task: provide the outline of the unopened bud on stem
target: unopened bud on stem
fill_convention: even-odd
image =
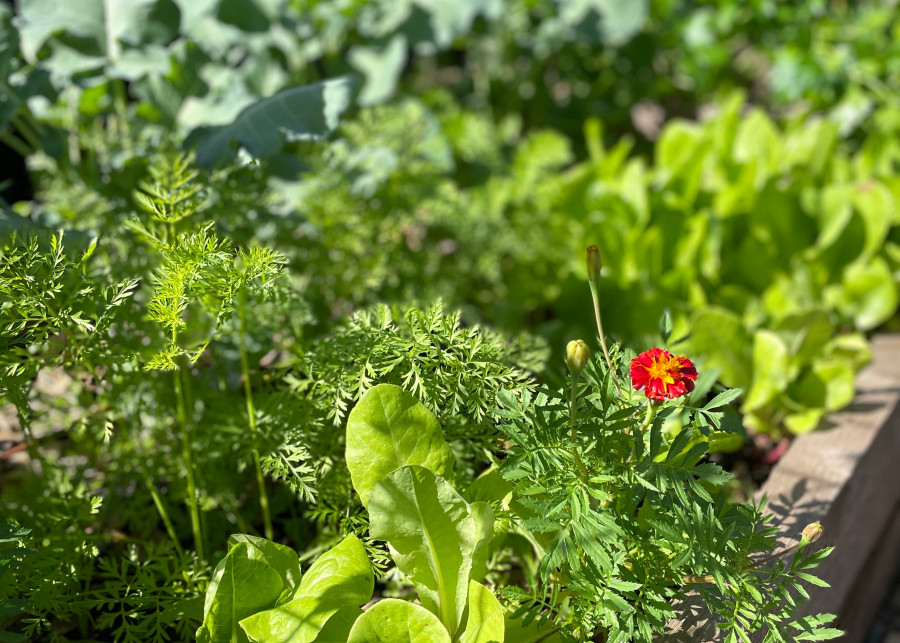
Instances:
[[[824,530],[820,522],[815,522],[806,526],[802,531],[801,544],[808,544],[817,541],[822,535]]]
[[[587,249],[587,273],[589,282],[596,283],[600,280],[601,264],[601,260],[598,248],[595,246],[589,246]]]
[[[568,343],[566,351],[566,363],[570,372],[574,374],[580,374],[586,365],[590,357],[590,351],[586,343],[581,340],[573,340]]]

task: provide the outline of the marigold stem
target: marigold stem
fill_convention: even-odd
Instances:
[[[570,406],[569,410],[570,414],[571,439],[574,441],[576,437],[576,431],[575,431],[577,419],[577,387],[579,374],[573,372],[571,375],[571,381]]]
[[[589,282],[594,308],[595,317],[600,341],[605,360],[610,371],[617,394],[621,397],[622,393],[619,387],[617,375],[613,367],[606,342],[605,334],[603,328],[600,307],[599,294],[597,290],[597,285],[593,282]]]
[[[647,411],[643,424],[642,422],[641,431],[643,436],[645,434],[647,429],[651,426],[656,414],[658,408],[656,404],[651,400],[648,403]]]

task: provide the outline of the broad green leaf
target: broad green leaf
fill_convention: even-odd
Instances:
[[[792,434],[799,435],[815,430],[819,425],[825,415],[824,409],[818,408],[806,410],[798,413],[791,413],[786,415],[783,421],[784,425]]]
[[[35,61],[40,50],[50,37],[66,34],[72,37],[66,40],[68,45],[77,46],[77,50],[68,50],[71,57],[75,52],[90,56],[101,56],[114,63],[119,59],[122,52],[122,43],[137,45],[152,42],[163,44],[171,40],[177,27],[178,17],[174,5],[156,0],[105,1],[101,0],[71,0],[61,3],[54,0],[23,0],[20,4],[20,38],[23,55],[31,62]],[[59,52],[55,56],[62,56],[65,52]]]
[[[737,133],[735,137],[733,155],[736,162],[743,164],[755,164],[756,168],[755,188],[761,189],[770,173],[778,167],[781,161],[782,139],[775,125],[763,110],[754,108],[747,115],[740,119]]]
[[[863,333],[844,333],[836,336],[825,345],[824,354],[830,358],[844,360],[856,371],[860,370],[872,360],[872,348]]]
[[[460,637],[460,643],[503,643],[505,630],[504,615],[504,610],[492,592],[485,586],[473,580],[469,584],[468,607],[468,616],[465,628]]]
[[[228,538],[228,547],[230,548],[239,543],[245,543],[247,547],[247,554],[250,559],[266,562],[281,576],[285,588],[294,591],[301,579],[301,569],[298,554],[289,547],[255,536],[243,534],[234,534]]]
[[[747,389],[751,382],[752,341],[739,316],[728,310],[716,307],[710,307],[700,311],[693,321],[691,335],[689,340],[690,354],[704,357],[703,364],[705,368],[717,368],[721,370],[720,380],[725,385],[734,388],[738,387]]]
[[[505,506],[511,501],[514,485],[503,477],[496,465],[492,466],[480,474],[471,484],[465,494],[466,498],[471,502],[479,501],[498,502]]]
[[[852,217],[851,188],[843,184],[834,184],[825,187],[822,191],[820,209],[818,213],[819,223],[819,233],[816,245],[820,248],[826,248],[839,238]]]
[[[215,569],[207,591],[204,609],[204,620],[197,632],[197,643],[220,643],[247,642],[248,638],[238,625],[242,619],[273,606],[284,589],[282,578],[276,570],[264,562],[250,558],[247,543],[236,543]]]
[[[351,534],[340,543],[318,558],[304,575],[291,600],[273,609],[255,614],[241,621],[240,625],[253,642],[266,643],[273,641],[290,641],[294,643],[310,643],[316,639],[325,624],[338,610],[346,608],[357,608],[370,600],[374,587],[374,577],[370,561],[362,544],[357,537]]]
[[[364,506],[368,506],[374,486],[391,472],[405,465],[420,465],[441,476],[451,471],[454,461],[452,452],[436,419],[418,400],[398,386],[381,384],[367,391],[348,416],[346,443],[346,459],[352,482]]]
[[[743,410],[755,410],[771,401],[775,396],[784,391],[790,381],[790,356],[788,348],[784,342],[776,333],[762,328],[754,333],[753,346],[753,359],[752,366],[753,382],[744,401]]]
[[[560,19],[571,27],[581,30],[583,36],[589,35],[592,24],[596,24],[600,32],[596,34],[604,43],[614,46],[624,44],[642,29],[648,15],[648,2],[644,0],[625,1],[621,0],[585,0],[578,2],[560,3]],[[598,25],[589,19],[589,11],[595,11],[601,18]]]
[[[656,149],[657,153],[656,164],[659,169],[675,172],[691,158],[703,135],[696,124],[682,120],[671,120],[662,131]]]
[[[828,314],[821,310],[816,310],[787,316],[773,328],[788,344],[793,356],[792,360],[798,364],[805,364],[820,358],[824,347],[835,333],[835,327]]]
[[[470,575],[472,579],[482,579],[487,571],[487,562],[491,549],[490,545],[493,535],[494,514],[491,505],[487,502],[479,501],[469,504],[469,511],[476,524],[476,542],[472,557],[473,561]]]
[[[359,607],[349,607],[340,609],[331,616],[325,623],[312,643],[346,643],[349,637],[349,634],[355,622],[363,612]]]
[[[357,619],[350,633],[347,643],[451,643],[451,639],[447,631],[435,615],[419,605],[396,599],[386,599],[378,602]]]
[[[29,643],[30,639],[23,635],[12,632],[0,631],[0,643]]]
[[[810,409],[816,409],[830,411],[836,410],[845,406],[851,402],[855,393],[855,380],[856,370],[850,360],[837,359],[831,358],[816,362],[789,389],[790,398],[801,405]],[[794,421],[799,422],[799,418]]]
[[[658,180],[674,188],[670,193],[672,200],[678,200],[679,204],[685,207],[694,203],[698,192],[703,164],[703,158],[708,152],[709,142],[706,136],[695,124],[675,118],[663,128],[656,146],[656,157]],[[681,185],[676,185],[677,180]]]
[[[782,148],[781,168],[786,168],[798,166],[815,175],[819,175],[830,159],[834,147],[838,139],[838,130],[837,125],[824,119],[807,121],[803,127],[786,132],[785,138]]]
[[[336,127],[340,117],[350,105],[353,85],[349,78],[339,78],[304,86],[287,88],[274,95],[249,105],[230,124],[212,127],[201,127],[190,133],[185,145],[196,146],[196,159],[200,165],[211,167],[234,157],[233,144],[238,144],[254,157],[265,157],[279,152],[287,140],[319,140]]]
[[[745,443],[745,437],[739,434],[725,431],[712,431],[708,439],[709,441],[709,451],[712,453],[716,452],[725,453],[732,453],[741,449]]]
[[[404,66],[407,61],[407,41],[403,33],[397,33],[381,50],[371,47],[357,46],[350,50],[348,56],[349,63],[367,78],[358,98],[359,105],[371,105],[383,102],[393,94]]]
[[[861,255],[857,260],[861,262],[868,261],[883,245],[892,223],[896,209],[894,196],[888,188],[880,182],[869,181],[853,189],[853,205],[862,218],[865,226],[866,234],[866,241]]]
[[[846,269],[843,276],[841,286],[829,286],[825,293],[826,300],[836,305],[841,313],[852,320],[855,328],[862,331],[869,330],[876,327],[891,317],[897,309],[898,303],[897,285],[887,263],[880,257],[875,257],[866,263],[855,263]]]
[[[451,635],[457,632],[464,612],[473,554],[478,535],[478,526],[470,514],[468,505],[446,480],[419,466],[405,466],[395,471],[376,486],[369,503],[371,537],[388,541],[396,566],[414,583],[423,605],[438,616]]]

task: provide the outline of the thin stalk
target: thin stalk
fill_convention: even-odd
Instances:
[[[193,457],[190,436],[190,431],[181,370],[174,372],[175,389],[179,424],[181,429],[182,451],[187,471],[188,503],[195,546],[199,559],[204,559],[203,541],[194,473]]]
[[[657,412],[658,408],[657,404],[650,400],[648,400],[647,407],[647,411],[643,422],[640,427],[641,435],[641,440],[646,435],[646,431],[650,428]],[[627,461],[629,462],[633,461],[636,456],[636,451],[637,447],[635,446],[629,456]],[[626,429],[625,432],[627,435],[630,431],[630,429]],[[636,435],[634,439],[638,439]]]
[[[646,415],[641,427],[641,431],[642,435],[645,435],[647,430],[651,426],[659,406],[651,400],[648,400],[648,406]]]
[[[589,282],[594,308],[595,317],[600,341],[605,360],[612,376],[614,385],[619,396],[621,397],[621,393],[616,372],[613,367],[607,346],[605,335],[603,328],[600,308],[599,295],[595,282]]]
[[[548,640],[552,636],[560,631],[562,627],[557,626],[536,640],[536,643],[540,643],[542,641]]]
[[[183,550],[179,541],[172,522],[162,501],[143,465],[138,464],[138,470],[153,500],[159,515],[174,546],[179,555],[183,555]],[[138,447],[137,449],[139,456],[142,449]]]
[[[69,108],[66,113],[69,122],[68,133],[67,157],[69,165],[74,167],[81,164],[81,153],[80,142],[78,136],[78,102],[73,100],[68,100]]]
[[[20,114],[16,114],[11,118],[11,122],[24,140],[36,151],[42,148],[40,138],[28,122]]]
[[[574,442],[576,438],[577,406],[577,386],[580,373],[573,373],[571,377],[570,411],[570,416],[571,438]]]
[[[263,518],[265,535],[268,540],[273,540],[274,536],[269,505],[269,501],[265,485],[265,481],[261,467],[259,454],[255,440],[258,435],[258,431],[250,377],[249,361],[246,346],[246,288],[242,287],[240,292],[239,309],[239,321],[240,325],[239,338],[239,345],[247,411],[249,424],[254,440],[254,445],[252,451],[256,472],[257,483],[259,488],[260,502]]]
[[[123,147],[128,154],[132,153],[131,134],[127,113],[127,101],[125,81],[120,79],[113,82],[112,87],[114,98],[114,107],[118,122],[118,128],[121,135]]]
[[[47,132],[47,128],[27,109],[17,112],[17,116],[29,125],[30,128],[40,136],[44,136]],[[22,100],[15,99],[15,102],[19,105],[23,105],[25,104]]]
[[[0,131],[0,142],[4,143],[8,147],[24,158],[31,156],[35,150],[29,148],[28,144],[22,140],[8,132],[4,131]]]
[[[159,514],[162,520],[178,554],[181,556],[183,552],[172,523],[158,493],[152,484],[149,478],[141,467],[141,472],[148,490],[150,493]]]

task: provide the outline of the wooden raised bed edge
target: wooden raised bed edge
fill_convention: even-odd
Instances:
[[[824,429],[796,438],[759,493],[768,495],[768,511],[774,514],[785,547],[796,543],[804,526],[818,520],[824,526],[824,536],[811,547],[835,546],[836,550],[813,572],[830,584],[830,588],[807,587],[811,598],[797,614],[830,613],[838,615],[836,626],[846,631],[840,642],[861,643],[865,639],[873,619],[896,574],[900,560],[900,334],[878,335],[873,340],[873,360],[857,377],[857,393],[851,406],[827,417]],[[669,643],[718,643],[725,639],[710,618],[698,596],[692,595],[677,607],[682,620],[669,622],[666,635],[659,640]],[[759,633],[752,640],[762,640]]]

